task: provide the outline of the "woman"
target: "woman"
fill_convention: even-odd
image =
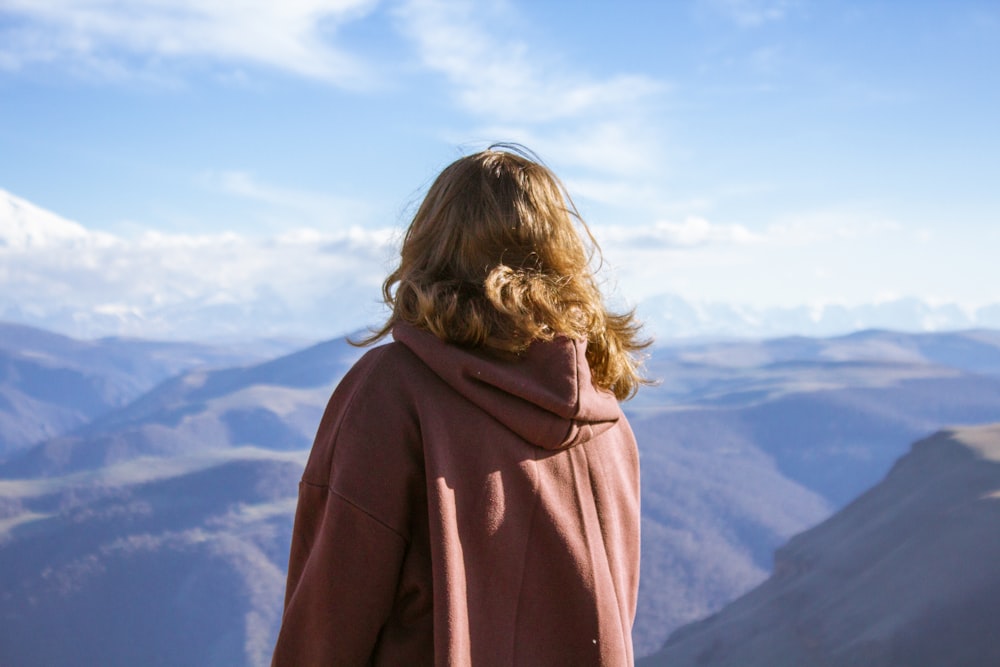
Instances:
[[[370,344],[391,335],[394,341],[368,351],[344,377],[330,400],[303,476],[292,541],[284,614],[273,665],[629,665],[633,660],[630,634],[635,612],[639,567],[639,476],[636,443],[617,401],[631,397],[641,383],[636,354],[643,346],[633,316],[608,313],[589,266],[591,257],[575,223],[592,239],[555,176],[519,146],[501,145],[454,161],[433,183],[405,236],[398,268],[386,279],[382,293],[392,312],[385,325],[361,344]]]

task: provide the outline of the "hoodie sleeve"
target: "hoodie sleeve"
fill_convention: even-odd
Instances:
[[[413,452],[418,433],[399,386],[385,376],[392,373],[392,364],[381,363],[383,348],[377,348],[360,360],[335,390],[323,418],[301,482],[291,545],[284,612],[272,662],[273,667],[312,665],[365,665],[370,661],[381,630],[391,614],[408,545],[415,493],[421,492],[423,475]]]

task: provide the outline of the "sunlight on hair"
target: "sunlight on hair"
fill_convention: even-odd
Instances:
[[[588,341],[588,356],[595,384],[613,392],[620,399],[630,398],[644,381],[637,352],[650,344],[639,337],[640,326],[631,310],[621,315],[609,312],[594,277],[593,259],[601,257],[599,247],[560,181],[533,152],[518,144],[498,143],[483,151],[459,159],[443,170],[430,188],[403,239],[399,265],[383,283],[383,297],[392,312],[385,325],[357,344],[370,344],[386,336],[396,323],[404,322],[426,329],[445,341],[459,345],[484,348],[500,354],[518,355],[535,341],[547,341],[559,336]]]

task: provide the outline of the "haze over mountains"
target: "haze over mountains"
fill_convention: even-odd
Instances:
[[[0,637],[0,664],[265,664],[277,624],[298,475],[330,389],[360,352],[338,339],[262,363],[182,372],[118,407],[101,404],[82,423],[8,455],[0,467],[0,617],[11,630]],[[663,381],[625,405],[640,442],[643,471],[643,573],[635,637],[638,656],[653,653],[681,625],[707,616],[763,581],[771,571],[771,554],[790,537],[819,523],[879,480],[912,442],[948,424],[1000,422],[1000,333],[991,331],[914,335],[872,331],[831,339],[801,338],[656,347],[648,370]],[[42,378],[78,362],[58,346],[89,345],[20,328],[27,338],[52,341]],[[76,392],[52,392],[55,408],[72,410]],[[7,376],[0,388],[23,385],[34,367],[25,365],[13,384]],[[8,406],[6,419],[19,418]]]
[[[965,308],[953,303],[932,303],[913,297],[892,298],[878,302],[853,306],[834,305],[757,308],[736,304],[690,302],[676,295],[662,294],[642,301],[637,307],[649,330],[664,338],[735,337],[765,338],[794,334],[810,336],[829,336],[870,329],[884,329],[914,332],[933,332],[976,328],[1000,328],[1000,303],[972,309]]]
[[[291,336],[315,340],[331,331],[348,332],[381,318],[378,288],[394,255],[394,242],[401,230],[352,228],[335,232],[299,230],[272,237],[257,238],[230,232],[207,235],[144,233],[134,238],[89,229],[0,189],[0,260],[6,268],[4,292],[0,297],[0,319],[40,327],[78,337],[121,335],[202,341],[252,331],[268,336]],[[699,302],[666,292],[643,300],[638,307],[650,331],[662,339],[708,337],[769,337],[792,334],[825,336],[872,328],[912,331],[939,331],[985,327],[1000,328],[1000,303],[968,308],[952,303],[930,303],[906,296],[868,304],[756,308],[741,304]]]

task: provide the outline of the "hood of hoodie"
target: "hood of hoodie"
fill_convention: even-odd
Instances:
[[[502,359],[480,350],[463,348],[443,342],[431,333],[407,324],[397,324],[392,331],[394,339],[408,348],[447,384],[522,438],[535,446],[552,450],[567,448],[582,443],[611,428],[620,417],[620,408],[614,395],[593,385],[589,366],[586,359],[586,343],[562,337],[550,342],[535,342],[524,354],[512,359]]]

